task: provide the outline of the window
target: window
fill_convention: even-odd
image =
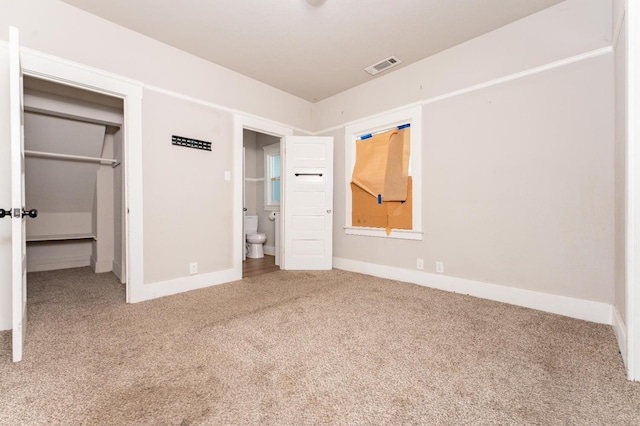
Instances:
[[[421,212],[421,106],[415,106],[351,124],[346,126],[345,140],[346,152],[346,222],[345,230],[347,234],[418,240],[422,240]]]
[[[269,145],[264,147],[264,161],[265,183],[265,187],[264,191],[265,195],[265,210],[279,210],[281,194],[280,192],[281,186],[281,167],[280,144],[277,144]]]

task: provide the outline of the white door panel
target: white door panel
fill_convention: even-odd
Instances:
[[[326,219],[324,215],[315,216],[307,215],[298,215],[293,217],[293,224],[294,228],[301,229],[308,233],[320,233],[324,232],[325,224],[325,219]]]
[[[19,32],[16,28],[10,27],[10,79],[10,106],[11,156],[12,218],[12,324],[12,349],[14,362],[22,360],[27,318],[26,303],[26,257],[25,220],[22,216],[22,211],[24,207],[24,133],[23,95],[22,74],[20,60]]]
[[[311,166],[318,164],[317,161],[322,161],[326,160],[328,155],[327,146],[324,144],[320,144],[317,142],[306,142],[301,139],[306,137],[294,137],[297,141],[294,145],[290,146],[290,150],[288,151],[288,155],[291,155],[299,161],[303,161],[307,160],[312,162]],[[332,157],[332,145],[329,150]],[[313,137],[309,138],[313,140]],[[300,166],[304,166],[302,163]]]
[[[306,261],[310,259],[312,260],[321,261],[323,256],[325,255],[324,244],[322,240],[314,239],[301,239],[293,240],[292,248],[296,253],[297,257],[304,257]]]
[[[284,210],[284,269],[295,270],[323,270],[332,269],[333,196],[333,137],[310,137],[288,136],[285,140],[285,169],[283,198]]]
[[[246,157],[246,151],[244,146],[242,149],[242,205],[243,209],[242,216],[242,244],[241,242],[242,250],[242,257],[243,263],[246,259],[246,236],[245,223],[247,207],[246,196],[246,163],[245,165]]]
[[[327,202],[326,199],[326,194],[323,192],[296,192],[293,196],[297,199],[301,206],[304,206],[310,208],[317,208],[326,206]]]

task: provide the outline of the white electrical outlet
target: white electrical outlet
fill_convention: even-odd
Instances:
[[[444,265],[442,261],[436,261],[436,272],[439,273],[444,273]]]
[[[416,268],[419,270],[424,270],[424,260],[420,258],[417,259]]]
[[[198,271],[198,269],[197,262],[192,262],[194,263],[190,263],[189,268],[190,266],[190,274],[192,275],[197,273]]]

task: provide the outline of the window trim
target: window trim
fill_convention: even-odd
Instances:
[[[422,158],[421,148],[422,134],[422,105],[415,105],[364,119],[359,121],[350,123],[345,126],[345,228],[346,235],[354,235],[413,240],[423,240],[422,221]],[[384,228],[360,227],[352,226],[352,196],[350,184],[356,157],[356,140],[364,134],[375,133],[409,122],[411,126],[410,141],[410,147],[411,151],[409,168],[413,186],[412,191],[413,202],[412,211],[412,230],[392,229],[388,236]]]
[[[264,153],[264,207],[265,211],[279,211],[281,203],[280,201],[272,201],[271,192],[271,183],[272,179],[271,168],[271,157],[278,155],[280,155],[281,161],[281,169],[280,174],[281,190],[282,192],[282,166],[281,143],[276,143],[269,145],[263,147]]]

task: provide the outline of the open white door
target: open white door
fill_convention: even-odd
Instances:
[[[246,251],[245,247],[246,243],[246,238],[245,221],[247,209],[246,194],[246,168],[245,159],[246,161],[245,153],[245,147],[242,147],[242,200],[243,205],[242,220],[242,257],[243,263],[246,259]]]
[[[13,362],[22,360],[26,325],[26,257],[25,220],[23,216],[24,188],[24,135],[22,75],[20,60],[19,31],[15,28],[10,27],[10,108],[11,154],[11,170],[12,202],[11,206],[12,234],[12,339]]]
[[[333,197],[333,137],[314,137],[286,136],[285,141],[283,196],[284,212],[284,244],[283,269],[292,270],[327,270],[332,268]]]

